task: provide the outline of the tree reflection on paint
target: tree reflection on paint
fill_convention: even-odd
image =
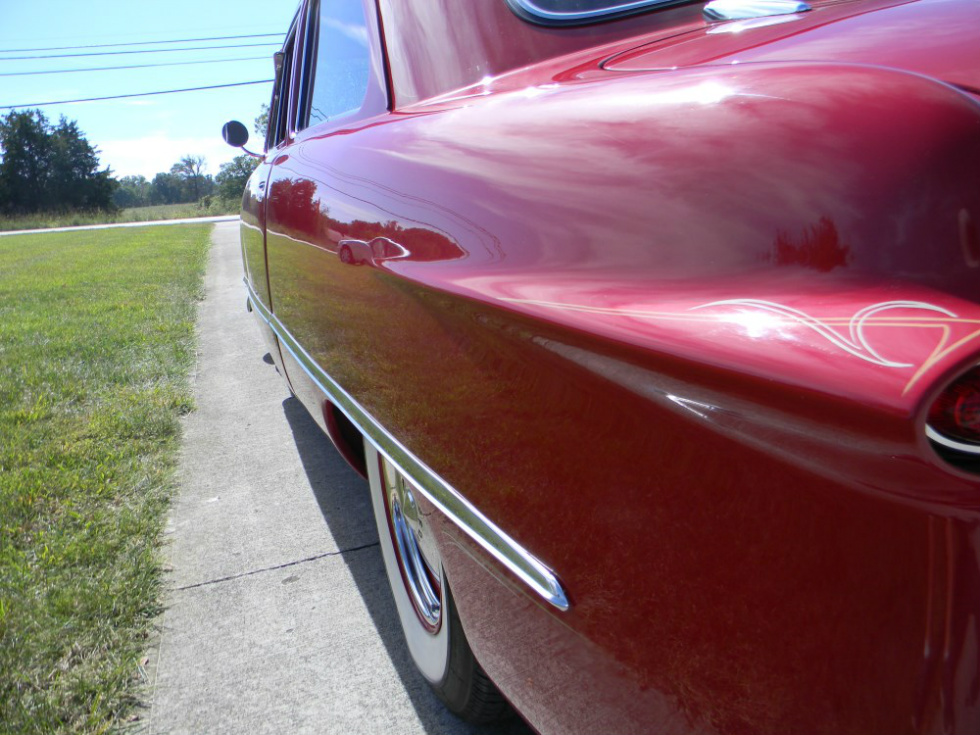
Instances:
[[[796,265],[822,272],[828,272],[838,267],[846,267],[852,258],[850,247],[841,243],[837,228],[831,219],[824,216],[814,225],[807,226],[797,239],[786,232],[780,231],[777,235],[771,258],[776,265]]]

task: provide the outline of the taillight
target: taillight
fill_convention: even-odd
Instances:
[[[927,422],[927,436],[943,448],[973,455],[980,455],[980,365],[968,371],[948,385],[937,398],[930,409]]]

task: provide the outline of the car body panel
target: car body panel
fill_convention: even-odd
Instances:
[[[335,405],[421,485],[467,636],[485,671],[539,732],[975,732],[980,725],[980,696],[973,686],[978,635],[978,477],[944,463],[924,437],[925,412],[945,380],[978,360],[980,341],[980,103],[915,69],[884,68],[871,57],[792,60],[648,70],[651,50],[607,60],[672,32],[691,32],[701,6],[670,8],[588,29],[525,28],[502,2],[473,2],[465,29],[422,45],[422,34],[454,19],[451,1],[380,0],[394,112],[374,106],[355,118],[296,132],[270,155],[265,251],[271,288],[264,317],[280,336],[289,383],[322,426]],[[564,611],[488,545],[471,518],[448,512],[440,500],[456,494],[492,524],[506,542],[553,574],[568,602]],[[342,262],[341,242],[393,242],[392,256]],[[912,7],[868,0],[821,9],[860,20],[860,9]],[[261,275],[253,239],[245,252],[250,289],[260,297]],[[964,34],[951,32],[954,50],[940,79],[972,79],[952,74]],[[489,59],[487,69],[460,61],[469,55]]]
[[[720,365],[733,364],[771,379],[789,380],[909,415],[922,399],[923,379],[956,365],[977,337],[979,313],[969,297],[977,288],[971,224],[980,207],[980,142],[975,133],[980,120],[977,105],[960,93],[911,75],[854,67],[776,65],[729,73],[680,72],[649,95],[645,78],[625,78],[542,93],[529,115],[522,95],[365,125],[352,145],[350,135],[304,136],[275,166],[268,260],[284,304],[274,309],[289,329],[296,322],[301,342],[332,330],[314,319],[290,314],[295,266],[282,264],[276,223],[287,220],[298,239],[323,244],[322,233],[357,228],[380,235],[387,224],[397,238],[412,228],[424,230],[405,256],[375,265],[395,276],[638,346]],[[851,97],[870,87],[877,90],[878,104],[852,108]],[[321,260],[333,261],[336,245],[312,245]],[[606,120],[616,132],[595,138],[586,131]],[[286,187],[301,179],[297,201],[284,205]],[[292,161],[331,161],[312,171]],[[824,129],[829,116],[843,121],[838,131]],[[763,137],[773,115],[785,122]],[[321,216],[316,203],[330,201],[330,211]],[[876,166],[854,165],[862,157]],[[703,173],[718,167],[708,183]]]
[[[247,279],[261,301],[271,307],[271,300],[265,251],[265,189],[271,166],[263,160],[249,179],[243,198],[242,215],[242,235],[243,261]]]
[[[700,8],[694,5],[681,5],[660,9],[655,13],[582,28],[550,28],[529,24],[517,18],[505,2],[478,0],[466,4],[465,22],[461,22],[458,0],[378,0],[383,25],[394,108],[399,109],[548,60],[606,44],[624,43],[636,45],[635,36],[657,27],[673,33],[678,26],[694,28],[700,24]]]
[[[980,89],[980,46],[977,42],[975,30],[980,24],[980,6],[955,0],[889,0],[885,2],[849,2],[817,5],[812,12],[709,25],[619,54],[606,62],[605,68],[622,71],[662,69],[706,64],[721,65],[773,62],[798,62],[817,61],[851,63],[871,63],[891,68],[906,69],[954,84]],[[942,29],[923,33],[923,27]]]

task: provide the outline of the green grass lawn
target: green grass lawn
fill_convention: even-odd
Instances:
[[[150,221],[239,214],[241,204],[240,200],[229,201],[214,197],[205,202],[151,206],[125,209],[110,213],[106,212],[44,213],[16,216],[0,216],[0,231],[11,231],[123,222],[145,222]]]
[[[201,295],[210,225],[163,227],[0,237],[0,731],[7,733],[97,733],[114,730],[139,714],[140,661],[152,619],[160,610],[160,535],[173,479],[182,416],[193,408],[188,374],[193,363],[195,306]]]

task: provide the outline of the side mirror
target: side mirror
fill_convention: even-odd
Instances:
[[[233,147],[240,148],[244,146],[248,141],[249,136],[248,129],[240,121],[233,120],[226,123],[222,129],[222,134],[224,141]]]
[[[249,134],[247,128],[239,121],[233,120],[226,123],[222,129],[222,135],[225,142],[234,147],[241,148],[243,152],[254,158],[262,160],[265,156],[250,151],[243,146],[248,142]]]

